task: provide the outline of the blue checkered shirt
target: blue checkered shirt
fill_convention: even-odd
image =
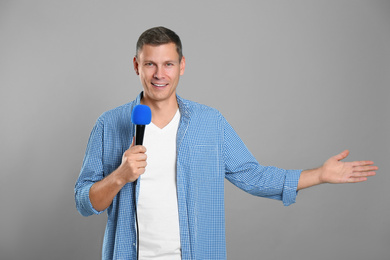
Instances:
[[[295,202],[297,186],[301,170],[286,170],[274,167],[260,165],[248,150],[240,138],[221,114],[216,110],[207,106],[183,99],[177,96],[181,117],[177,135],[177,188],[182,259],[226,259],[224,196],[224,177],[241,189],[253,195],[274,199],[282,200],[286,206]],[[142,92],[136,100],[104,113],[97,120],[89,139],[81,171],[75,186],[75,197],[77,210],[84,216],[103,213],[97,211],[93,208],[89,199],[89,190],[94,183],[101,180],[115,170],[121,163],[122,155],[130,146],[135,130],[134,126],[131,122],[131,112],[134,106],[140,103]],[[127,183],[116,196],[107,210],[108,217],[104,239],[102,253],[102,259],[136,259],[136,233],[133,191],[134,183]],[[138,198],[140,179],[136,188]]]

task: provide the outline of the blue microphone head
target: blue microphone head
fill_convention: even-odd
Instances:
[[[151,109],[148,106],[140,104],[141,105],[136,105],[133,109],[132,113],[131,118],[132,123],[136,125],[146,125],[150,124],[152,115],[151,113]]]

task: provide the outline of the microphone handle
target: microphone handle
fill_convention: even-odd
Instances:
[[[133,193],[134,203],[135,214],[136,224],[136,233],[137,239],[136,237],[137,251],[137,259],[139,259],[139,233],[138,218],[137,209],[136,192],[136,188],[138,179],[137,178],[134,182],[134,191],[133,189],[134,195]],[[136,125],[135,140],[135,145],[142,145],[143,143],[144,134],[145,130],[145,125]]]
[[[136,125],[135,141],[135,145],[142,145],[143,143],[144,134],[145,130],[145,125]]]

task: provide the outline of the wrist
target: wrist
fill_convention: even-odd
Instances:
[[[302,171],[298,184],[298,190],[304,189],[310,187],[323,183],[322,176],[322,167],[318,167],[320,168],[310,169],[312,170],[306,170]]]
[[[122,166],[122,165],[118,167],[112,174],[114,178],[114,182],[115,182],[117,186],[122,187],[128,182],[126,178],[126,175],[124,170]]]
[[[319,184],[327,183],[326,182],[324,178],[324,167],[322,166],[318,168],[317,167],[318,173],[317,172],[318,176],[318,180]]]

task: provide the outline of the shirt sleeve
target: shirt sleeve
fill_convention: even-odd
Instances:
[[[302,170],[286,170],[271,166],[264,166],[260,165],[228,122],[223,117],[224,131],[224,156],[226,179],[241,189],[253,195],[273,199],[281,200],[285,206],[290,205],[296,201],[298,181]]]
[[[87,146],[85,155],[79,177],[76,182],[75,189],[75,197],[76,207],[80,214],[84,216],[88,216],[94,214],[99,214],[103,212],[95,210],[92,205],[89,197],[89,193],[90,189],[94,183],[103,179],[103,160],[102,156],[103,152],[103,133],[104,129],[103,124],[103,120],[99,118],[96,123],[90,135]]]

